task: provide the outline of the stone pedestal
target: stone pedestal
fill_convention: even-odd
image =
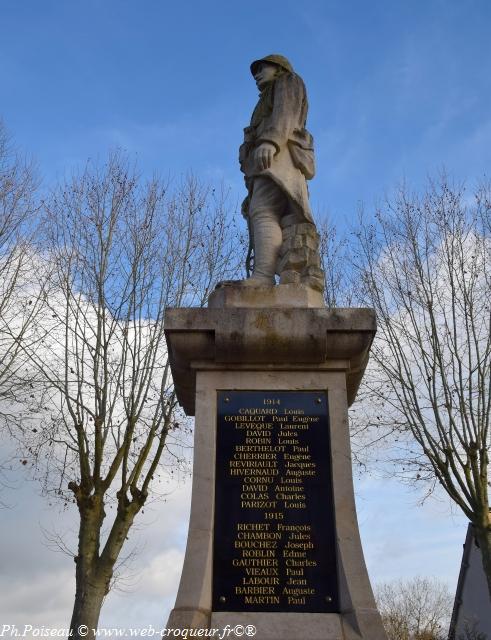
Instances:
[[[268,301],[267,293],[248,291],[241,306],[241,295],[236,293],[215,296],[215,309],[172,309],[167,312],[165,322],[169,354],[177,396],[187,415],[196,415],[192,504],[185,560],[178,594],[168,622],[168,628],[222,628],[228,625],[255,625],[257,640],[348,640],[359,638],[370,640],[386,640],[372,593],[361,548],[354,502],[347,409],[353,401],[365,367],[375,330],[375,315],[370,309],[328,309],[317,307],[260,307]],[[217,413],[217,394],[220,390],[275,391],[321,391],[327,394],[330,430],[330,460],[325,460],[332,470],[332,502],[334,511],[337,581],[339,598],[338,611],[331,613],[228,611],[213,611],[212,603]],[[220,298],[224,305],[228,299],[233,306],[219,308]],[[281,298],[281,288],[275,294]]]

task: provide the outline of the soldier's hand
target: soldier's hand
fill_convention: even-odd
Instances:
[[[270,168],[274,154],[275,154],[276,148],[272,143],[264,142],[256,149],[255,154],[255,158],[257,162],[259,169],[264,170]]]

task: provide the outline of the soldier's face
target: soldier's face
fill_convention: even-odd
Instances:
[[[277,71],[277,66],[273,64],[262,63],[258,65],[254,74],[254,78],[256,82],[257,87],[261,90],[267,83],[271,82],[275,78]]]

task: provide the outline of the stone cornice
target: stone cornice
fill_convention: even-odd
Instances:
[[[188,415],[194,415],[195,405],[196,369],[213,367],[222,369],[237,368],[233,365],[252,369],[292,368],[325,368],[331,364],[346,371],[348,406],[353,402],[368,360],[369,350],[376,331],[376,318],[373,310],[364,308],[332,309],[308,308],[225,308],[219,309],[182,308],[167,310],[165,317],[165,330],[172,373],[178,400]]]

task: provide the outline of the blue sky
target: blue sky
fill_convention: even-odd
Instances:
[[[47,184],[90,157],[102,157],[117,144],[136,154],[144,171],[176,176],[191,169],[205,179],[224,179],[239,199],[243,195],[242,178],[237,166],[237,149],[257,96],[248,68],[251,60],[274,51],[287,55],[307,84],[310,103],[309,128],[315,136],[318,172],[310,187],[314,210],[328,210],[336,221],[350,224],[361,201],[369,208],[402,178],[417,187],[444,166],[455,178],[472,183],[484,173],[491,162],[491,46],[490,42],[491,8],[487,0],[336,1],[284,2],[180,2],[121,0],[41,1],[2,0],[0,19],[0,113],[19,144],[36,158]]]
[[[417,189],[444,166],[453,177],[473,185],[491,165],[491,4],[488,0],[263,1],[169,2],[162,0],[0,0],[0,115],[19,146],[36,160],[46,187],[91,157],[103,158],[109,149],[118,145],[137,155],[142,171],[178,177],[191,169],[204,180],[224,180],[238,201],[244,194],[236,152],[258,94],[248,68],[251,60],[274,51],[286,55],[306,82],[310,104],[308,125],[316,142],[317,175],[310,185],[314,211],[327,211],[341,227],[349,227],[361,202],[369,209],[403,178]],[[417,496],[393,484],[366,477],[358,483],[359,516],[368,565],[373,582],[418,574],[436,575],[455,587],[465,533],[464,518],[451,514],[447,503],[429,502],[422,508],[416,506]],[[49,528],[51,518],[74,529],[68,515],[59,518],[34,497],[33,485],[16,492],[10,509],[2,517],[4,530],[2,594],[0,623],[36,621],[40,624],[67,624],[73,596],[73,562],[46,549],[39,537],[38,521]],[[101,623],[141,626],[162,622],[175,594],[185,540],[189,484],[153,513],[150,525],[138,533],[145,540],[140,581],[129,596],[110,596]]]

